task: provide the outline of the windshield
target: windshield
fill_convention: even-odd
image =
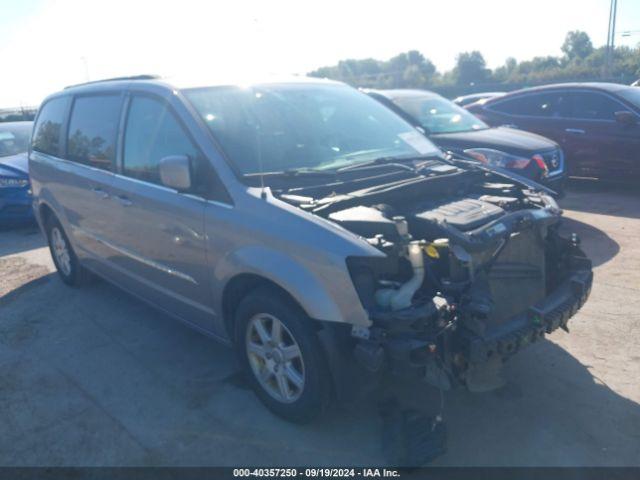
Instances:
[[[466,110],[445,98],[434,95],[419,95],[421,96],[401,97],[392,100],[395,104],[418,121],[430,133],[436,134],[441,133],[451,133],[485,129],[489,127],[486,124]]]
[[[622,89],[616,93],[631,103],[638,108],[640,108],[640,88],[636,87],[632,87],[628,88]]]
[[[249,88],[233,87],[216,87],[187,90],[183,93],[195,107],[229,158],[243,174],[297,170],[334,170],[348,165],[383,157],[394,158],[441,155],[437,147],[396,114],[361,92],[343,85],[329,84],[277,84]]]
[[[0,157],[2,157],[19,154],[27,151],[32,127],[32,122],[25,122],[23,123],[0,123]]]

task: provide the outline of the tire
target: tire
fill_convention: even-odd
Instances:
[[[240,303],[235,314],[235,344],[241,366],[255,393],[268,409],[277,415],[289,421],[297,423],[307,423],[318,417],[328,406],[331,396],[331,377],[325,357],[313,327],[312,321],[299,306],[276,289],[269,287],[260,287],[247,295]],[[274,333],[274,320],[280,324],[280,328]],[[262,325],[262,333],[257,325]]]
[[[71,286],[79,286],[88,282],[89,278],[89,274],[81,265],[75,253],[63,228],[60,223],[54,216],[50,216],[45,223],[46,232],[50,251],[54,264],[59,275],[63,282]]]

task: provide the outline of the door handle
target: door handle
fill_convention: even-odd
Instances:
[[[581,129],[572,128],[568,128],[564,130],[566,131],[565,132],[574,134],[583,135],[586,133],[585,130]]]
[[[108,199],[110,194],[103,189],[99,187],[93,187],[91,190],[98,196],[102,199]]]
[[[131,206],[133,203],[129,198],[123,195],[116,195],[115,197],[119,203],[123,206],[128,207],[126,206]]]

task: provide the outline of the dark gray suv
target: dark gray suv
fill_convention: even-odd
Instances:
[[[367,372],[389,371],[410,374],[444,389],[461,384],[478,391],[494,386],[499,365],[520,348],[565,324],[589,296],[592,276],[590,262],[579,249],[577,238],[563,239],[556,233],[561,212],[543,186],[488,167],[446,156],[402,118],[361,92],[339,83],[307,79],[239,85],[171,85],[149,76],[90,83],[68,88],[45,99],[36,120],[29,157],[35,214],[48,240],[57,270],[65,284],[78,285],[95,274],[205,333],[234,346],[258,397],[277,414],[294,421],[308,421]]]

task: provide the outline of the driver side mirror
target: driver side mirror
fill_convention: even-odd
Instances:
[[[636,115],[629,111],[619,111],[615,113],[616,122],[622,125],[627,126],[636,125],[637,121]]]
[[[189,157],[185,155],[174,155],[161,158],[159,166],[159,171],[162,184],[170,188],[173,188],[179,191],[185,191],[191,189],[191,170]]]

